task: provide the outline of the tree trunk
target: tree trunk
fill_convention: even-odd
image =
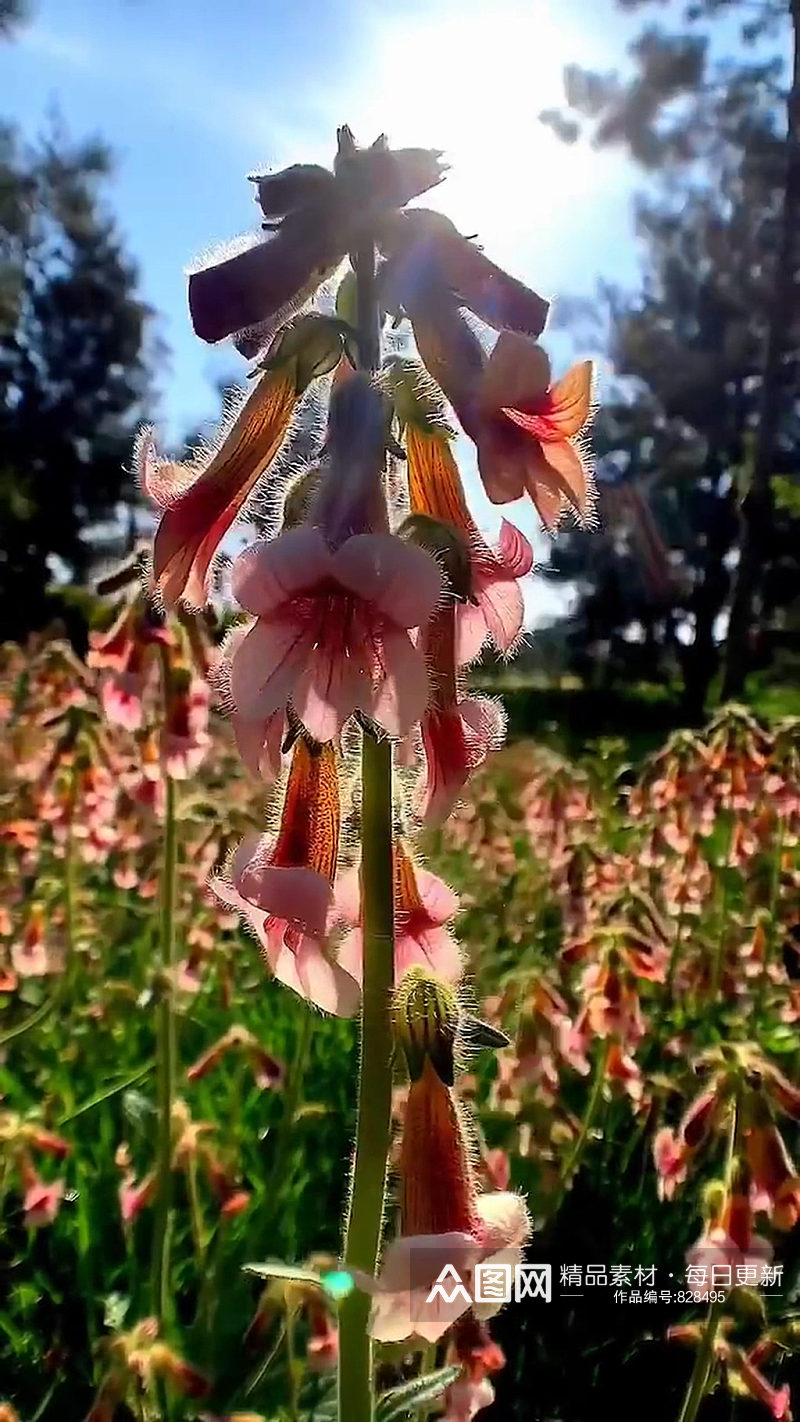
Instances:
[[[793,70],[788,102],[786,173],[780,238],[766,338],[759,417],[750,486],[742,502],[740,552],[730,613],[722,691],[723,701],[741,695],[748,671],[749,649],[754,600],[760,577],[761,568],[767,554],[773,519],[772,467],[781,414],[781,364],[795,310],[796,245],[800,214],[800,0],[790,0],[793,41]]]

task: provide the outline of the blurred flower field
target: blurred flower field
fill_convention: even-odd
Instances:
[[[87,666],[59,639],[2,651],[0,1021],[0,1416],[19,1419],[149,1417],[160,1396],[171,1417],[324,1417],[336,1354],[335,1303],[301,1280],[259,1279],[244,1266],[269,1259],[335,1270],[354,1122],[354,1024],[315,1013],[267,973],[254,940],[211,886],[242,837],[263,823],[265,789],[241,770],[228,721],[209,705],[201,678],[214,654],[213,628],[184,613],[179,621],[138,627],[139,666],[119,622],[93,639]],[[642,764],[626,765],[620,745],[600,743],[577,765],[528,740],[514,742],[472,781],[468,797],[444,829],[427,834],[427,863],[457,889],[471,1011],[508,1033],[510,1045],[494,1054],[467,1044],[461,1095],[475,1108],[474,1147],[485,1186],[523,1190],[537,1228],[527,1257],[553,1260],[556,1294],[562,1266],[653,1266],[680,1279],[692,1243],[743,1269],[766,1257],[779,1268],[775,1287],[729,1291],[712,1342],[721,1398],[787,1417],[796,1340],[800,1186],[795,1167],[800,1080],[800,727],[786,720],[768,727],[730,706],[701,733],[678,732]],[[651,1411],[675,1416],[691,1370],[705,1303],[663,1298],[645,1308],[583,1299],[505,1308],[493,1330],[509,1365],[495,1377],[497,1417],[531,1416],[521,1379],[537,1380],[542,1416],[579,1417],[588,1397],[618,1397],[618,1416],[638,1415],[640,1371],[662,1378]],[[172,1119],[172,1316],[162,1337],[149,1322],[157,1110],[154,1065],[159,1004],[168,993],[176,1008],[178,1069]],[[156,971],[167,779],[176,800],[175,970]],[[409,1376],[402,1346],[381,1352],[386,1386]],[[398,1067],[394,1114],[402,1122],[407,1087]],[[160,667],[170,690],[164,715],[157,704]]]

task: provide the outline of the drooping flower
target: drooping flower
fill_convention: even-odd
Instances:
[[[523,1199],[507,1191],[479,1195],[460,1108],[449,1083],[453,1081],[453,1046],[458,1012],[451,988],[417,968],[405,976],[396,990],[394,1012],[396,1039],[406,1055],[411,1080],[405,1105],[399,1163],[400,1235],[387,1248],[379,1278],[371,1281],[356,1280],[372,1293],[371,1332],[381,1342],[401,1341],[415,1336],[433,1343],[471,1307],[475,1266],[481,1263],[514,1267],[531,1229]],[[474,1304],[475,1313],[485,1317],[496,1311],[498,1304]],[[436,1292],[434,1286],[441,1276],[448,1280],[445,1288]]]
[[[337,737],[349,716],[358,709],[396,737],[406,734],[422,714],[429,694],[425,664],[408,633],[427,620],[439,592],[439,571],[429,555],[389,535],[355,535],[331,552],[319,530],[299,527],[243,553],[234,568],[234,590],[238,601],[258,619],[233,654],[230,685],[237,710],[244,719],[263,723],[290,700],[295,714],[313,737],[323,742]]]
[[[239,1051],[252,1067],[256,1083],[263,1090],[273,1090],[282,1083],[284,1075],[283,1065],[262,1046],[254,1034],[239,1024],[234,1024],[187,1069],[187,1079],[191,1081],[199,1080],[218,1066],[229,1051]]]
[[[488,259],[479,247],[459,233],[450,219],[439,212],[418,208],[405,212],[394,214],[383,223],[379,233],[379,242],[389,261],[389,269],[384,275],[384,286],[390,298],[394,296],[411,317],[425,291],[435,284],[450,293],[454,307],[466,307],[491,327],[538,336],[544,328],[549,310],[548,302]]]
[[[452,435],[445,425],[443,403],[419,363],[393,360],[388,367],[397,413],[405,432],[410,507],[413,513],[427,515],[455,527],[464,537],[470,554],[470,596],[456,606],[457,659],[460,666],[475,660],[488,636],[502,654],[510,654],[519,637],[524,620],[524,603],[519,581],[533,569],[533,554],[529,543],[514,525],[502,520],[498,545],[492,549],[481,536],[468,509],[452,447]]]
[[[135,733],[142,726],[144,715],[143,704],[154,648],[172,646],[172,635],[151,614],[143,598],[138,597],[126,604],[117,619],[107,631],[91,633],[87,664],[103,672],[100,689],[102,705],[107,721]]]
[[[153,548],[153,579],[165,606],[170,608],[181,598],[198,607],[206,604],[209,569],[220,544],[242,510],[258,480],[280,451],[298,400],[312,380],[329,372],[341,356],[341,334],[327,319],[310,315],[299,318],[276,337],[261,371],[244,400],[211,449],[184,463],[158,459],[151,431],[143,431],[137,445],[136,462],[145,491],[162,510]]]
[[[729,1345],[726,1354],[729,1384],[735,1379],[738,1385],[736,1390],[764,1405],[775,1422],[791,1422],[792,1417],[790,1388],[785,1384],[779,1388],[774,1387],[756,1365],[751,1356],[733,1345]]]
[[[568,508],[584,521],[590,512],[592,493],[588,461],[574,441],[588,423],[592,409],[592,362],[575,365],[561,381],[551,387],[549,361],[543,349],[525,336],[509,329],[503,330],[489,356],[460,309],[459,301],[438,269],[417,260],[410,267],[394,269],[393,282],[401,303],[411,320],[419,353],[428,371],[450,401],[465,432],[476,445],[480,473],[489,499],[499,505],[529,494],[545,527],[553,530]]]
[[[672,1199],[677,1188],[686,1180],[690,1161],[705,1143],[721,1110],[721,1102],[719,1093],[714,1085],[700,1094],[691,1102],[675,1131],[668,1127],[661,1128],[653,1140],[653,1152],[658,1178],[659,1199]]]
[[[800,1179],[781,1133],[771,1116],[768,1104],[759,1091],[748,1102],[750,1120],[744,1134],[745,1157],[751,1173],[751,1205],[754,1212],[768,1212],[773,1227],[782,1231],[792,1230],[800,1219]]]
[[[462,1316],[453,1327],[445,1359],[448,1364],[458,1363],[462,1364],[462,1375],[446,1389],[444,1397],[445,1411],[443,1422],[471,1422],[482,1409],[490,1405],[494,1398],[494,1389],[489,1379],[491,1375],[503,1370],[506,1360],[501,1349],[491,1338],[487,1326],[470,1311]]]
[[[63,1180],[46,1182],[39,1177],[32,1163],[26,1156],[20,1161],[20,1175],[24,1189],[23,1200],[23,1211],[24,1223],[28,1229],[35,1229],[52,1224],[58,1215],[65,1193],[65,1186]]]
[[[440,151],[420,149],[390,150],[383,135],[369,149],[359,149],[346,125],[338,133],[339,144],[333,172],[317,165],[296,165],[275,174],[253,176],[268,231],[259,244],[190,274],[189,303],[195,332],[204,340],[214,342],[255,327],[268,330],[310,298],[322,282],[334,272],[348,252],[356,250],[362,232],[370,233],[378,217],[436,185],[444,175]]]
[[[399,836],[394,844],[395,981],[399,982],[404,973],[413,966],[422,966],[447,981],[456,982],[463,971],[459,946],[446,926],[458,912],[458,897],[438,877],[414,863]],[[340,944],[338,962],[360,985],[363,971],[363,915],[360,870],[354,869],[343,875],[336,886],[334,916],[349,929]]]
[[[354,376],[335,388],[331,399],[325,467],[306,522],[244,552],[234,566],[233,589],[239,603],[257,619],[230,652],[230,691],[237,716],[262,727],[289,703],[294,717],[320,742],[336,739],[349,715],[359,710],[393,735],[405,736],[420,716],[428,699],[428,679],[424,661],[409,632],[425,623],[438,599],[441,581],[438,566],[430,554],[389,533],[380,477],[385,458],[384,407],[379,393],[364,376]]]
[[[336,1368],[339,1354],[338,1328],[331,1317],[329,1309],[318,1298],[309,1298],[306,1309],[309,1325],[309,1336],[307,1346],[307,1360],[310,1370],[315,1373],[326,1373]]]
[[[13,969],[18,976],[23,978],[44,976],[53,971],[54,966],[47,942],[45,925],[46,921],[44,905],[35,902],[31,908],[23,934],[20,940],[11,945],[11,957]]]
[[[486,761],[491,751],[501,746],[507,719],[501,706],[489,697],[460,695],[456,659],[456,605],[450,600],[437,608],[424,629],[422,641],[430,676],[430,698],[421,720],[421,734],[426,770],[417,803],[418,813],[429,824],[439,824],[447,818],[472,772]]]
[[[735,1169],[731,1188],[710,1186],[708,1194],[708,1217],[701,1236],[687,1254],[687,1270],[698,1271],[699,1277],[687,1281],[697,1295],[703,1295],[708,1289],[732,1287],[739,1283],[761,1284],[773,1256],[773,1250],[769,1241],[754,1231],[749,1185],[749,1171],[744,1161],[739,1161]]]
[[[165,721],[160,734],[160,758],[164,773],[174,779],[184,780],[193,775],[202,763],[211,746],[211,738],[208,731],[210,693],[207,683],[192,675],[188,668],[179,667],[172,670],[167,680],[167,701]]]
[[[359,988],[352,976],[331,957],[325,947],[338,855],[340,807],[336,754],[333,745],[313,746],[302,736],[295,744],[278,835],[243,841],[233,861],[229,879],[215,879],[212,886],[221,901],[238,909],[256,933],[266,960],[276,978],[324,1010],[343,1016],[352,1015],[359,1002]]]

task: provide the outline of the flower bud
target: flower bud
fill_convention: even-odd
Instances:
[[[460,529],[424,513],[411,513],[403,522],[398,531],[400,537],[424,549],[436,558],[445,575],[448,587],[455,598],[462,602],[473,602],[471,562],[469,544]]]
[[[404,1052],[412,1082],[420,1079],[427,1057],[444,1085],[452,1086],[454,1081],[453,1049],[459,1020],[459,1010],[456,995],[450,986],[421,967],[412,967],[403,977],[395,991],[393,1014],[395,1040]]]
[[[727,1192],[724,1182],[717,1179],[708,1183],[703,1190],[702,1201],[702,1214],[706,1223],[711,1225],[719,1220],[724,1210]]]

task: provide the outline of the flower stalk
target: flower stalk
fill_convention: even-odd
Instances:
[[[725,1304],[724,1293],[722,1298],[711,1302],[695,1359],[694,1366],[678,1422],[695,1422],[702,1402],[707,1392],[713,1369],[717,1336]],[[725,1169],[725,1185],[729,1192],[731,1187],[739,1130],[739,1116],[738,1101],[734,1101],[728,1139]]]
[[[392,820],[392,743],[386,738],[377,740],[365,729],[362,747],[362,877],[364,956],[357,1128],[350,1203],[343,1260],[348,1268],[372,1275],[377,1268],[382,1230],[391,1121],[392,1064],[391,1003],[394,970],[394,902]],[[350,1422],[371,1422],[373,1411],[372,1343],[368,1331],[370,1300],[366,1294],[355,1290],[341,1305],[339,1323],[339,1417]],[[379,358],[378,321],[374,279],[374,253],[371,246],[357,255],[356,268],[361,363],[375,369]]]
[[[156,1202],[152,1265],[152,1312],[162,1326],[167,1320],[170,1306],[169,1283],[172,1216],[172,1106],[174,1097],[177,1045],[173,982],[175,938],[174,929],[177,857],[176,795],[174,779],[166,775],[165,831],[161,897],[160,933],[160,966],[161,980],[157,1028],[157,1123]]]

